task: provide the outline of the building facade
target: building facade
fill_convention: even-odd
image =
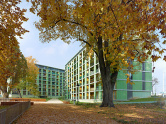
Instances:
[[[38,86],[38,89],[40,93],[38,97],[44,98],[48,97],[46,98],[54,98],[63,97],[66,89],[65,88],[65,70],[56,68],[43,65],[36,64],[36,65],[39,69],[39,75],[37,77],[36,82]],[[25,89],[24,89],[20,91],[22,92],[21,93],[23,97],[37,97],[30,94],[30,92]],[[18,94],[16,90],[14,91],[12,91],[12,97],[18,97]]]
[[[102,101],[102,84],[100,80],[100,74],[99,63],[97,57],[94,53],[91,57],[87,56],[87,54],[85,50],[85,48],[83,48],[65,65],[65,69],[66,79],[67,88],[66,97],[71,100],[75,99],[80,101],[83,102],[95,102]],[[137,61],[133,61],[134,69],[138,70],[135,74],[131,74],[130,77],[131,81],[135,83],[136,84],[131,85],[130,83],[126,83],[126,79],[127,77],[124,72],[126,70],[119,71],[117,79],[114,90],[114,100],[127,100],[133,98],[140,98],[149,97],[151,96],[152,84],[152,64],[150,60],[150,59],[143,63],[138,63]]]

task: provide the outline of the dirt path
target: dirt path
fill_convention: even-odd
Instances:
[[[18,119],[16,123],[19,124],[90,124],[117,124],[117,122],[109,118],[104,117],[104,115],[101,115],[94,112],[83,109],[81,107],[72,105],[70,104],[35,104]]]

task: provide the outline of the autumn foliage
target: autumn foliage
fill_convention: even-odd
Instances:
[[[36,79],[39,73],[39,68],[35,65],[37,61],[34,57],[33,59],[32,56],[28,56],[30,57],[26,57],[27,65],[27,70],[25,78],[22,78],[20,81],[20,82],[16,87],[20,93],[20,90],[25,89],[31,93],[33,95],[39,96],[37,95],[39,95],[38,86],[36,83]]]
[[[23,26],[22,25],[23,21],[27,21],[28,19],[24,17],[24,13],[27,11],[23,9],[21,10],[18,6],[18,4],[22,1],[18,0],[1,0],[0,3],[0,91],[1,89],[5,96],[6,97],[8,97],[7,88],[8,85],[10,90],[15,84],[9,84],[7,83],[7,79],[11,77],[16,75],[16,69],[18,65],[19,62],[22,61],[23,57],[22,53],[21,53],[19,48],[19,44],[16,38],[16,36],[21,38],[21,35],[28,31],[21,27]]]
[[[40,17],[40,21],[36,23],[36,27],[40,30],[40,41],[47,42],[61,38],[64,42],[69,43],[73,40],[80,41],[84,44],[86,44],[86,48],[95,52],[99,59],[100,69],[103,86],[103,102],[101,106],[113,106],[113,89],[118,75],[118,71],[125,67],[128,68],[128,72],[132,74],[132,65],[131,61],[136,60],[142,62],[149,58],[155,61],[160,58],[162,53],[164,53],[165,49],[160,47],[160,43],[158,35],[155,30],[159,30],[159,31],[163,38],[166,38],[166,27],[165,23],[166,5],[166,0],[99,0],[26,0],[31,2],[32,4],[30,11]],[[151,55],[154,50],[157,55]],[[162,44],[166,43],[164,40]]]

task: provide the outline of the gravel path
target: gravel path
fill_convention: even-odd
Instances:
[[[20,117],[16,122],[18,124],[117,124],[117,122],[108,118],[104,117],[104,115],[99,114],[92,111],[87,110],[83,109],[79,106],[77,106],[69,104],[45,104],[37,103],[39,104],[35,104]]]

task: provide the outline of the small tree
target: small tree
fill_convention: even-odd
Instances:
[[[16,87],[20,95],[20,97],[22,97],[20,91],[20,90],[25,89],[31,93],[32,94],[36,96],[37,96],[39,95],[38,86],[36,83],[36,79],[39,73],[39,68],[35,65],[37,61],[36,60],[34,57],[33,59],[31,55],[30,57],[26,57],[27,63],[27,67],[28,67],[25,79],[21,79],[20,82]]]
[[[158,78],[153,77],[152,80],[152,93],[153,95],[153,90],[154,86],[158,84],[159,83]],[[156,94],[155,93],[155,95],[156,95]]]

